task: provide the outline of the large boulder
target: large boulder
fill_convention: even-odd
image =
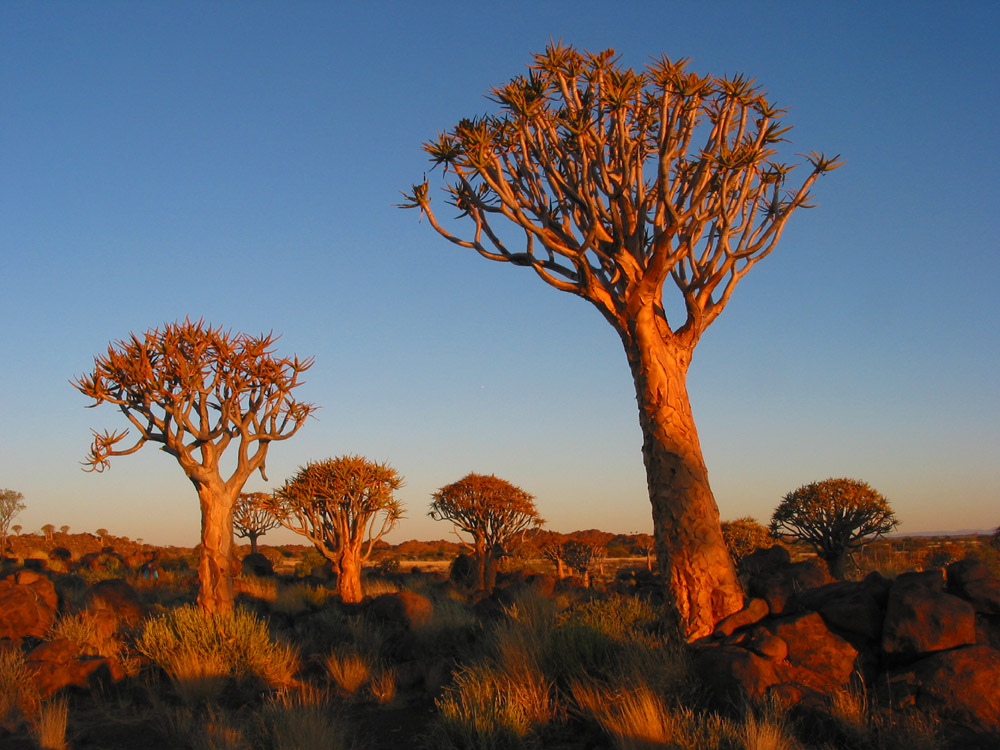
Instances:
[[[807,590],[834,582],[826,568],[816,560],[807,560],[799,563],[790,563],[769,568],[763,568],[757,573],[750,576],[747,586],[750,596],[763,599],[767,602],[770,612],[775,615],[791,611],[791,605],[796,596]]]
[[[738,705],[747,699],[758,699],[764,696],[769,687],[783,682],[774,663],[768,659],[738,646],[716,646],[702,649],[696,653],[694,663],[695,671],[713,696],[721,702]]]
[[[25,658],[26,665],[42,698],[47,698],[58,691],[68,687],[87,688],[103,683],[116,682],[124,678],[124,670],[117,660],[102,656],[82,654],[80,646],[71,640],[58,639],[53,641],[42,643],[27,654]]]
[[[27,637],[42,638],[55,621],[58,603],[58,597],[53,584],[46,576],[32,570],[21,570],[0,582],[0,639],[9,639],[17,641]]]
[[[770,613],[767,602],[760,598],[752,598],[745,605],[743,609],[728,616],[719,622],[715,627],[714,637],[727,637],[733,634],[738,629],[757,623]]]
[[[787,644],[787,661],[791,668],[788,682],[797,682],[824,692],[831,692],[848,687],[855,669],[858,652],[849,642],[832,632],[818,613],[808,612],[765,622],[766,629]]]
[[[1000,651],[981,645],[973,645],[935,654],[905,667],[890,670],[880,682],[878,687],[884,698],[897,707],[913,706],[919,709],[936,712],[951,720],[993,737],[997,743],[993,747],[1000,745]]]
[[[133,624],[141,620],[146,615],[146,608],[142,603],[135,589],[123,579],[107,579],[95,583],[87,591],[85,598],[89,610],[105,610],[113,613],[121,620]]]
[[[274,575],[274,569],[271,560],[265,556],[259,553],[250,553],[243,558],[241,562],[241,570],[243,575],[249,575],[259,577],[270,577]]]
[[[425,625],[429,623],[433,615],[433,605],[429,599],[419,594],[408,591],[403,591],[396,593],[387,593],[374,598],[369,605],[369,611],[377,618],[383,621],[398,624],[408,629]]]
[[[1000,582],[980,560],[967,559],[950,564],[947,569],[947,587],[949,592],[970,602],[977,613],[992,615],[1000,614]]]
[[[890,589],[882,635],[882,650],[888,656],[897,660],[918,658],[925,654],[976,643],[976,612],[971,604],[942,590],[937,585],[939,578],[943,582],[939,570],[937,577],[922,577],[911,575],[901,575]]]

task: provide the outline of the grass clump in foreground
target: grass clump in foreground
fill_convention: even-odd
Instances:
[[[171,679],[179,696],[188,704],[217,698],[229,680],[242,684],[256,684],[274,689],[293,686],[299,666],[298,653],[293,646],[272,639],[265,623],[248,611],[238,609],[231,613],[208,615],[193,606],[182,606],[147,622],[136,642],[136,649],[163,669]]]

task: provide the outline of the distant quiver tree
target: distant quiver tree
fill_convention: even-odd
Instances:
[[[730,521],[723,521],[721,525],[723,536],[731,555],[737,564],[745,557],[759,549],[771,546],[776,543],[768,528],[761,524],[753,517],[747,516]]]
[[[886,498],[862,481],[848,478],[830,479],[806,485],[787,494],[772,515],[770,526],[771,534],[782,534],[806,542],[826,564],[831,575],[839,579],[844,578],[846,559],[851,550],[861,547],[865,543],[890,531],[898,524]]]
[[[369,558],[376,542],[394,528],[403,515],[402,505],[395,494],[403,485],[403,479],[388,463],[377,463],[356,454],[306,464],[274,494],[271,512],[284,527],[307,538],[330,563],[337,576],[338,594],[345,603],[360,603],[363,597],[361,574],[363,561]]]
[[[534,57],[527,74],[489,91],[489,98],[500,106],[499,114],[463,120],[423,146],[434,165],[441,165],[447,199],[471,227],[460,234],[440,223],[432,208],[428,182],[413,186],[401,207],[417,208],[441,236],[488,259],[528,268],[555,289],[577,295],[595,306],[621,338],[636,390],[657,558],[688,637],[695,638],[712,632],[715,622],[742,607],[743,596],[724,541],[688,397],[685,379],[696,343],[728,303],[738,282],[774,248],[794,210],[810,205],[810,189],[819,176],[840,166],[836,159],[813,153],[805,157],[810,169],[796,186],[789,183],[793,165],[777,160],[776,147],[791,129],[780,124],[783,114],[748,77],[704,77],[686,71],[686,61],[660,57],[638,72],[619,64],[611,49],[592,55],[556,43]],[[681,312],[668,316],[663,297],[665,284],[675,288]]]
[[[96,404],[109,403],[118,407],[138,433],[131,445],[120,447],[129,430],[95,432],[90,454],[84,463],[87,470],[100,472],[109,466],[110,457],[132,454],[149,442],[158,443],[165,452],[174,457],[196,489],[202,513],[198,604],[205,613],[232,611],[234,601],[230,560],[233,546],[233,506],[250,475],[257,470],[266,481],[265,462],[270,444],[287,439],[297,432],[317,407],[296,400],[291,393],[302,384],[301,374],[312,365],[312,359],[274,357],[275,334],[255,336],[229,332],[187,319],[111,344],[106,354],[96,357],[93,372],[78,378],[72,384]],[[235,464],[225,477],[221,458],[232,445]]]
[[[477,582],[480,590],[491,591],[495,583],[498,563],[501,556],[507,553],[529,528],[541,526],[544,522],[538,514],[534,504],[534,497],[519,487],[494,475],[470,473],[461,479],[440,489],[432,495],[433,499],[428,515],[435,520],[451,521],[460,539],[462,531],[471,537],[471,542],[462,541],[472,550],[477,566]]]
[[[272,495],[262,492],[240,493],[233,511],[233,517],[234,531],[237,537],[249,539],[251,547],[251,554],[258,554],[258,538],[280,525],[279,521],[272,515],[269,509],[272,503]]]
[[[6,554],[7,540],[12,520],[26,507],[23,501],[23,493],[10,489],[1,489],[0,494],[0,558]],[[15,527],[16,534],[20,527]]]

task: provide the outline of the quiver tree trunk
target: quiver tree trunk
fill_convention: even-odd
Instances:
[[[223,488],[216,488],[196,482],[202,513],[202,531],[198,569],[199,581],[198,605],[205,613],[217,613],[233,611],[234,603],[232,579],[233,533],[233,507],[237,493],[229,493]]]
[[[622,336],[635,383],[643,441],[643,454],[653,518],[655,547],[658,563],[686,635],[691,640],[710,634],[719,620],[743,607],[743,595],[734,566],[722,536],[719,513],[710,485],[686,389],[686,376],[691,357],[691,349],[664,339],[653,322],[640,316],[634,328]]]
[[[337,583],[338,593],[344,603],[354,604],[362,602],[363,594],[361,579],[361,571],[362,567],[359,550],[344,547],[339,561]]]

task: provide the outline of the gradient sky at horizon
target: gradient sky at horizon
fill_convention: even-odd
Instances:
[[[431,492],[469,472],[496,473],[531,492],[552,529],[650,530],[634,393],[620,342],[594,308],[545,286],[527,270],[485,261],[442,240],[415,214],[392,206],[430,167],[419,145],[461,118],[492,110],[483,93],[515,76],[553,38],[589,51],[613,47],[625,63],[639,68],[653,56],[688,57],[696,73],[747,73],[789,110],[790,155],[815,150],[843,154],[848,164],[816,185],[817,208],[794,215],[776,251],[747,276],[696,351],[688,388],[722,518],[752,515],[765,522],[784,493],[830,475],[863,478],[890,499],[905,532],[993,528],[1000,522],[1000,327],[995,310],[1000,270],[996,207],[1000,201],[996,44],[998,3],[623,2],[371,3],[27,2],[0,3],[0,346],[0,486],[21,490],[28,508],[16,520],[28,532],[49,523],[190,547],[198,540],[199,514],[194,491],[173,459],[149,447],[97,475],[80,471],[92,428],[124,428],[124,418],[107,405],[93,410],[70,384],[111,341],[187,316],[242,331],[280,333],[279,352],[317,358],[299,395],[324,407],[297,436],[270,449],[269,484],[253,478],[247,490],[269,490],[307,461],[353,452],[388,461],[406,477],[407,517],[388,540],[446,538],[450,529],[425,517]],[[272,532],[264,542],[300,541]]]

